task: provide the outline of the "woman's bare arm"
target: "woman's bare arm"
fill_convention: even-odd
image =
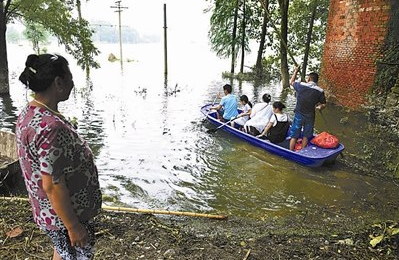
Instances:
[[[68,231],[69,236],[70,240],[72,246],[84,247],[88,241],[88,235],[87,231],[84,226],[80,223],[78,218],[72,207],[72,206],[68,189],[66,186],[65,179],[64,175],[61,175],[59,183],[55,184],[53,183],[52,176],[48,175],[43,175],[43,188],[47,195],[49,199],[52,206],[56,213],[61,219]]]
[[[266,135],[269,130],[273,125],[273,122],[269,122],[261,134],[256,137],[261,137]]]

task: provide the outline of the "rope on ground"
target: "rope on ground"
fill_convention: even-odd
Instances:
[[[135,208],[119,207],[115,207],[103,205],[101,209],[109,211],[128,212],[138,213],[153,214],[157,214],[174,215],[183,216],[198,217],[202,217],[216,219],[225,219],[228,217],[223,215],[206,214],[202,213],[186,212],[172,211],[164,210],[142,209]],[[0,199],[7,200],[28,201],[30,200],[28,198],[14,197],[0,197]]]

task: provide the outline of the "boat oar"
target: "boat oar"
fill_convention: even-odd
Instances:
[[[238,116],[234,117],[225,123],[224,123],[216,128],[215,129],[211,129],[207,130],[207,133],[214,133],[221,128],[228,124],[232,121],[236,119],[237,117]]]
[[[213,102],[208,111],[205,117],[205,120],[207,118],[211,111],[211,106],[212,108],[215,103],[217,98],[218,98],[219,94],[220,93],[218,93],[213,101]]]
[[[227,217],[228,216],[221,215],[217,215],[201,213],[187,212],[180,212],[164,210],[141,209],[135,208],[119,207],[115,207],[103,205],[101,209],[110,211],[129,212],[139,213],[152,214],[162,214],[173,215],[184,216],[199,217],[203,217],[217,219],[226,219]],[[29,201],[29,199],[27,198],[15,197],[0,197],[0,199],[13,201],[11,200],[22,201]]]

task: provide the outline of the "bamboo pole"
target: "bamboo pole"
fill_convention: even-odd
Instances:
[[[156,214],[157,214],[177,215],[182,216],[201,217],[219,219],[223,219],[227,218],[226,216],[222,215],[217,215],[200,213],[190,212],[182,212],[174,211],[162,210],[142,209],[130,208],[120,207],[102,206],[102,209],[112,211],[133,212],[139,213]]]
[[[120,207],[115,207],[103,205],[101,209],[109,211],[126,212],[134,213],[155,214],[174,215],[183,216],[198,217],[202,217],[216,219],[226,219],[227,217],[228,216],[221,215],[207,214],[203,213],[187,212],[171,211],[165,210],[143,209],[134,208]],[[8,200],[13,201],[11,200],[24,201],[29,201],[29,199],[27,198],[15,197],[0,197],[0,199],[4,200]]]

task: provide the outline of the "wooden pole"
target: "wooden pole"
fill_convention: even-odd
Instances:
[[[157,214],[176,215],[181,216],[202,217],[217,219],[223,219],[227,218],[226,216],[222,215],[217,215],[200,213],[190,212],[184,212],[172,211],[162,210],[142,209],[120,207],[102,206],[102,209],[111,211],[132,212],[138,213]]]
[[[123,65],[123,59],[122,42],[122,36],[121,19],[121,11],[118,12],[119,28],[119,36],[120,58],[121,65]],[[120,2],[119,0],[118,5],[120,8]]]
[[[168,73],[167,49],[167,18],[166,5],[165,3],[163,7],[164,15],[164,49],[164,73],[166,77]]]
[[[111,8],[115,8],[118,9],[114,12],[118,12],[119,26],[119,36],[120,54],[120,60],[121,66],[123,69],[123,61],[122,44],[122,34],[121,17],[121,13],[123,10],[121,9],[128,9],[128,7],[125,7],[121,6],[121,0],[119,0],[115,2],[116,6],[111,6]]]
[[[221,215],[205,214],[203,213],[185,212],[172,211],[164,210],[140,209],[135,208],[119,207],[115,207],[103,205],[101,209],[109,211],[128,212],[135,213],[156,214],[173,215],[183,216],[198,217],[202,217],[216,219],[226,219],[227,217],[228,216]],[[29,201],[29,199],[27,198],[15,197],[0,197],[0,199],[4,200],[8,200],[13,201],[11,200],[22,201]]]

